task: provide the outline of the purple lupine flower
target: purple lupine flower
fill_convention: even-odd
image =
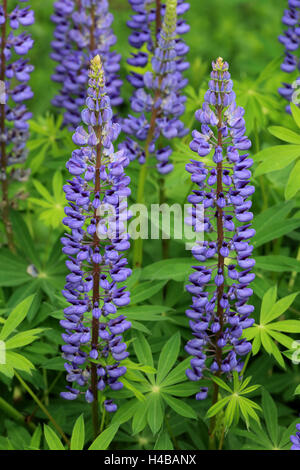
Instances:
[[[281,70],[289,74],[300,70],[300,61],[298,52],[300,43],[300,0],[288,0],[288,7],[284,12],[282,20],[283,23],[286,28],[284,32],[278,38],[280,42],[284,45],[285,51],[285,55],[284,60],[281,66]],[[295,89],[292,84],[286,83],[282,83],[283,86],[278,89],[279,94],[288,101],[292,103],[293,96]],[[286,107],[287,112],[291,114],[290,105],[289,103]],[[300,79],[300,76],[298,76],[297,83]]]
[[[123,151],[114,152],[113,141],[119,136],[120,125],[112,122],[112,112],[104,81],[104,73],[100,57],[96,56],[91,62],[86,106],[82,112],[82,119],[86,127],[79,126],[73,136],[73,142],[80,147],[74,151],[66,166],[73,177],[64,188],[69,205],[65,209],[66,216],[63,221],[70,230],[62,239],[63,251],[68,257],[66,264],[69,270],[63,294],[70,305],[64,309],[65,318],[60,325],[66,329],[66,333],[62,335],[65,343],[62,347],[63,356],[66,360],[67,381],[81,388],[62,393],[63,398],[74,399],[83,392],[87,402],[97,401],[97,390],[106,391],[107,387],[118,391],[123,385],[119,378],[125,374],[126,368],[120,362],[128,356],[122,334],[132,326],[125,316],[117,314],[117,308],[128,305],[130,297],[126,287],[119,287],[117,283],[126,281],[131,272],[122,253],[130,247],[124,224],[128,217],[126,197],[131,193],[128,187],[130,180],[123,171],[129,162]],[[106,411],[115,411],[116,405],[109,400],[105,402]],[[104,218],[100,209],[108,210],[109,216]]]
[[[204,231],[210,234],[209,241],[198,242],[191,252],[200,265],[193,266],[194,270],[189,279],[190,283],[186,288],[192,295],[192,304],[186,313],[189,319],[194,338],[187,343],[185,350],[192,356],[191,367],[185,372],[191,381],[200,381],[207,370],[219,375],[242,370],[243,365],[241,357],[250,352],[252,344],[241,338],[244,329],[250,327],[255,320],[248,318],[255,308],[247,303],[252,291],[249,285],[256,275],[250,272],[255,262],[251,257],[253,247],[248,240],[256,233],[250,226],[253,215],[250,211],[251,205],[249,198],[254,193],[254,188],[250,183],[252,160],[246,152],[251,146],[251,142],[245,135],[244,109],[236,105],[227,63],[220,58],[212,64],[213,69],[202,109],[196,111],[196,118],[201,124],[201,131],[196,130],[192,132],[193,139],[189,147],[200,156],[210,158],[210,164],[205,164],[198,159],[192,160],[186,167],[197,187],[187,199],[192,206],[190,222],[196,230],[198,204],[204,204]],[[202,388],[195,398],[200,399],[206,398],[207,390]]]
[[[150,57],[154,54],[158,37],[166,11],[166,4],[161,2],[161,0],[156,0],[156,3],[151,0],[128,0],[134,12],[127,24],[133,31],[129,37],[129,44],[138,51],[132,53],[132,57],[127,60],[128,64],[135,67],[144,68],[148,65]],[[177,19],[175,44],[177,69],[182,72],[190,67],[185,57],[189,50],[189,48],[181,37],[189,31],[190,27],[182,17],[190,8],[190,4],[184,0],[177,0]],[[143,78],[141,74],[133,73],[127,78],[135,88],[143,87]],[[154,24],[157,37],[153,38],[152,31]],[[140,51],[146,47],[148,52]]]
[[[28,7],[21,8],[18,4],[10,13],[7,9],[7,1],[0,8],[0,26],[4,35],[4,42],[1,43],[1,52],[0,63],[1,75],[0,79],[3,83],[3,90],[1,90],[1,151],[2,172],[1,179],[7,179],[6,167],[16,163],[23,163],[27,156],[27,151],[25,147],[28,136],[28,120],[33,116],[27,109],[24,103],[33,97],[33,92],[28,84],[33,67],[25,57],[34,44],[30,34],[23,32],[18,32],[19,28],[32,25],[34,22],[34,12]],[[9,124],[6,127],[6,120]]]
[[[290,439],[292,443],[291,451],[292,450],[300,450],[300,423],[296,425],[296,434],[291,436]]]
[[[52,48],[51,58],[58,63],[55,72],[52,76],[53,80],[61,84],[60,92],[52,101],[53,105],[64,110],[64,124],[75,130],[81,121],[80,108],[84,105],[86,96],[86,85],[90,58],[98,54],[101,56],[106,78],[106,88],[113,107],[121,104],[120,90],[122,82],[118,74],[121,56],[110,48],[117,42],[112,30],[113,15],[109,13],[107,0],[81,0],[77,1],[69,0],[59,0],[54,3],[54,13],[51,18],[56,26]]]
[[[4,0],[0,6],[0,27],[1,31],[0,48],[0,157],[1,163],[0,178],[2,190],[2,216],[9,248],[14,251],[13,233],[9,217],[9,179],[23,181],[27,179],[30,171],[20,168],[8,172],[6,167],[16,164],[22,164],[26,160],[27,154],[26,144],[28,137],[28,121],[32,116],[24,103],[33,97],[33,93],[28,83],[33,67],[25,56],[33,45],[33,40],[29,34],[17,30],[34,24],[34,12],[28,7],[21,8],[18,4],[12,11],[8,11],[7,0]]]
[[[131,45],[139,50],[146,42],[149,53],[137,51],[128,61],[130,65],[145,67],[148,63],[151,55],[152,71],[148,71],[143,75],[134,72],[128,78],[131,84],[136,88],[131,99],[131,108],[138,116],[131,115],[123,121],[123,130],[129,138],[120,146],[126,149],[130,160],[138,159],[139,163],[144,164],[149,153],[156,156],[158,173],[164,174],[170,173],[174,166],[169,160],[173,150],[169,145],[159,149],[157,142],[160,136],[169,139],[185,136],[188,131],[180,119],[185,110],[186,97],[182,95],[182,89],[186,86],[187,82],[182,73],[189,65],[184,58],[189,49],[178,35],[190,30],[184,20],[178,19],[177,14],[181,15],[189,8],[189,4],[182,1],[172,0],[165,5],[157,1],[157,8],[148,10],[149,0],[129,0],[135,12],[128,24],[134,30],[129,39]],[[151,24],[156,21],[157,38],[153,39],[151,35]],[[147,113],[151,113],[151,119],[149,123],[146,117]],[[163,20],[162,28],[158,23]],[[141,142],[145,141],[145,147]]]

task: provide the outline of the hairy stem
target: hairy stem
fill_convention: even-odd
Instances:
[[[156,0],[156,11],[155,24],[156,38],[155,36],[156,42],[156,47],[157,45],[158,39],[158,35],[160,31],[162,26],[161,9],[161,0]]]
[[[0,105],[1,150],[1,172],[2,176],[1,180],[2,190],[2,216],[9,248],[13,252],[15,252],[15,248],[13,239],[13,235],[12,226],[9,217],[9,206],[8,185],[7,162],[7,158],[5,136],[5,105],[4,103]],[[7,0],[3,0],[2,4],[5,20],[1,27],[1,59],[0,80],[5,83],[6,61],[5,57],[6,37],[7,6]]]
[[[95,363],[91,363],[91,386],[94,399],[92,403],[92,411],[94,435],[95,439],[97,437],[100,431],[99,420],[99,408],[97,382],[97,367]],[[96,149],[95,190],[95,194],[100,193],[101,187],[100,177],[101,157],[102,150],[101,145],[101,135],[102,131],[101,126],[97,126],[96,130],[96,134],[99,142]],[[99,307],[100,295],[99,287],[100,281],[100,274],[101,272],[99,263],[93,262],[93,308],[97,304]],[[99,319],[93,317],[92,324],[92,348],[98,350],[99,334]],[[96,230],[93,239],[93,251],[98,247],[99,241]],[[101,217],[97,214],[97,208],[94,211],[94,218],[96,222],[96,227],[97,227]]]
[[[96,26],[95,17],[95,7],[93,4],[91,7],[91,21],[90,40],[90,52],[93,52],[95,49],[95,30]]]
[[[216,349],[216,361],[218,365],[218,369],[216,376],[220,376],[222,357],[222,349],[216,344],[223,330],[224,324],[224,317],[223,319],[224,310],[221,306],[221,301],[224,291],[224,282],[221,285],[217,287],[217,315],[220,325],[219,333],[217,334],[215,347]],[[217,211],[217,228],[218,250],[218,272],[224,276],[224,258],[220,252],[224,240],[223,217],[223,212],[222,208],[218,206]],[[223,191],[222,175],[223,169],[222,161],[217,163],[217,199]],[[216,416],[211,418],[209,433],[210,439],[210,448],[215,448],[215,436]],[[221,130],[222,122],[222,113],[223,107],[218,105],[217,109],[218,113],[218,146],[222,147],[222,134]],[[218,402],[219,387],[214,381],[212,405]]]
[[[142,166],[140,172],[138,184],[137,200],[137,204],[143,204],[145,200],[144,196],[145,191],[145,187],[148,171],[149,147],[153,139],[155,128],[156,120],[159,113],[160,108],[155,105],[160,97],[160,87],[162,79],[160,77],[158,89],[156,91],[154,99],[154,103],[151,114],[150,126],[149,129],[145,145],[145,162]],[[143,258],[143,238],[137,238],[134,243],[133,258],[133,265],[136,267],[141,267]]]

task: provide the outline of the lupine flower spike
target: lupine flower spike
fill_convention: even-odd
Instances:
[[[300,423],[296,425],[296,434],[291,436],[290,441],[291,439],[292,445],[291,450],[300,450]]]
[[[134,12],[127,24],[133,31],[129,37],[129,42],[132,47],[136,49],[136,53],[132,53],[132,57],[127,60],[128,64],[134,67],[145,68],[149,63],[149,59],[154,52],[157,45],[157,42],[166,10],[166,4],[161,2],[161,0],[129,0]],[[184,0],[177,0],[177,19],[175,45],[177,58],[176,59],[177,70],[183,72],[189,68],[189,64],[186,59],[189,48],[184,41],[181,36],[187,33],[191,29],[182,16],[190,9],[190,4]],[[129,82],[136,88],[144,88],[143,76],[136,72],[132,72],[128,78]],[[155,30],[155,35],[151,34],[153,29]]]
[[[64,124],[73,129],[80,124],[80,109],[84,104],[86,96],[86,85],[90,59],[98,54],[101,56],[106,78],[106,88],[113,107],[121,104],[120,90],[122,83],[118,74],[121,56],[110,48],[117,42],[112,30],[113,15],[109,13],[107,0],[58,0],[54,5],[54,13],[51,18],[56,27],[52,44],[53,51],[51,56],[58,64],[52,78],[56,82],[61,84],[60,92],[52,101],[53,105],[64,110]]]
[[[177,40],[177,0],[168,0],[165,10],[164,21],[158,37],[157,46],[151,45],[154,52],[152,59],[152,72],[148,71],[143,75],[132,74],[130,80],[136,89],[131,100],[131,108],[139,117],[130,115],[123,122],[123,130],[129,137],[121,146],[126,149],[131,160],[137,159],[142,164],[146,164],[149,155],[155,156],[157,161],[157,169],[160,174],[166,174],[172,171],[173,165],[169,160],[172,153],[172,148],[168,145],[162,147],[158,146],[158,140],[161,136],[169,140],[175,137],[184,137],[188,132],[179,118],[184,113],[186,97],[182,96],[182,89],[187,85],[187,80],[183,78],[182,71],[185,67],[180,65],[182,60],[181,52],[184,47],[178,47],[182,42]],[[144,17],[146,4],[140,6],[144,2],[134,2],[134,7],[137,12],[144,11],[140,16]],[[130,60],[132,64],[138,65],[143,54],[139,53]],[[151,116],[150,123],[146,116],[148,112]],[[184,12],[182,1],[179,6],[179,12],[181,7]],[[142,45],[142,39],[134,45]],[[131,38],[131,43],[134,36],[141,34],[135,33]],[[136,14],[133,18],[140,17]]]
[[[244,109],[236,105],[232,82],[227,63],[219,57],[212,65],[211,79],[202,109],[196,111],[196,118],[201,124],[201,132],[195,129],[192,133],[193,139],[189,147],[201,158],[211,155],[210,164],[205,164],[197,158],[188,163],[186,168],[197,187],[187,199],[192,205],[190,223],[197,228],[196,211],[197,206],[202,204],[204,208],[203,228],[208,240],[197,244],[191,252],[198,263],[194,266],[187,289],[192,295],[192,306],[185,312],[189,319],[194,338],[187,343],[185,349],[192,357],[191,366],[186,372],[189,379],[200,382],[200,389],[195,399],[201,400],[207,397],[207,388],[201,388],[201,380],[207,371],[219,376],[242,370],[243,364],[241,357],[250,352],[252,344],[241,338],[244,329],[250,327],[254,321],[249,316],[255,308],[247,303],[252,291],[249,285],[256,275],[250,272],[255,263],[251,256],[253,247],[248,240],[256,234],[251,225],[253,215],[250,211],[252,203],[249,198],[254,192],[254,186],[250,184],[252,160],[246,152],[251,146],[251,142],[245,135]]]
[[[129,304],[130,297],[126,287],[118,287],[118,283],[126,280],[132,271],[126,267],[128,261],[121,254],[130,247],[123,223],[127,216],[127,208],[125,199],[130,193],[128,186],[130,179],[123,172],[129,161],[122,151],[114,152],[113,143],[120,131],[120,125],[111,122],[112,112],[104,81],[104,72],[99,55],[91,61],[86,106],[82,112],[82,119],[87,128],[79,126],[73,136],[73,142],[80,147],[74,151],[66,166],[73,177],[64,188],[69,205],[65,209],[66,216],[63,222],[70,230],[62,239],[63,251],[68,257],[66,264],[69,270],[63,295],[70,304],[64,311],[65,317],[60,324],[67,330],[63,337],[66,344],[62,346],[63,356],[66,360],[67,380],[71,385],[60,395],[69,400],[73,400],[83,393],[88,402],[94,402],[93,410],[94,424],[97,434],[98,424],[98,391],[104,392],[106,398],[104,405],[108,412],[116,411],[117,406],[109,397],[109,390],[119,390],[124,386],[119,378],[125,374],[127,368],[120,363],[129,355],[121,334],[130,328],[131,324],[123,315],[117,315],[117,308]],[[113,210],[107,221],[101,217],[101,208],[108,204]]]
[[[285,72],[290,74],[296,71],[299,73],[300,67],[299,49],[300,41],[300,0],[288,0],[288,7],[284,12],[282,22],[287,29],[279,37],[279,41],[285,46],[285,58],[280,68]],[[292,103],[293,95],[296,90],[292,83],[284,82],[278,90],[279,94],[288,101]],[[290,103],[286,107],[286,111],[290,114]],[[300,82],[300,75],[297,79],[298,83],[298,89]]]
[[[9,171],[9,167],[15,164],[24,163],[27,156],[26,143],[28,136],[28,121],[31,117],[31,113],[27,111],[25,102],[34,96],[28,83],[33,67],[25,57],[34,44],[30,34],[23,32],[18,32],[19,28],[29,26],[34,23],[34,13],[28,6],[23,8],[17,5],[12,11],[8,12],[7,0],[3,0],[0,10],[1,46],[0,63],[0,78],[1,82],[0,103],[0,124],[1,128],[0,135],[1,170],[0,176],[2,187],[2,216],[10,249],[14,249],[12,229],[9,219],[9,202],[8,193],[9,179],[23,179],[27,177],[28,172],[19,168],[15,170]]]

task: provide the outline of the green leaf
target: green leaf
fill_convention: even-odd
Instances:
[[[284,221],[280,220],[278,215],[278,221],[274,222],[270,226],[259,233],[260,234],[256,233],[253,244],[257,248],[262,245],[272,240],[277,239],[291,232],[296,229],[300,226],[300,218],[292,218]]]
[[[262,407],[267,428],[269,434],[273,444],[277,446],[279,428],[278,430],[278,419],[277,408],[272,398],[268,392],[263,388],[262,395]]]
[[[106,429],[95,439],[91,445],[88,450],[106,450],[109,446],[111,442],[114,438],[118,430],[119,426],[120,425],[114,424],[112,424]]]
[[[300,383],[296,388],[294,394],[296,395],[300,395]]]
[[[300,272],[300,261],[296,259],[290,257],[278,255],[267,255],[265,256],[255,256],[256,263],[255,268],[261,269],[273,272],[282,272],[291,271]]]
[[[19,333],[7,340],[5,343],[6,350],[23,347],[24,346],[30,344],[34,341],[38,339],[37,335],[41,332],[45,330],[41,328],[36,328],[38,329],[34,329]]]
[[[212,406],[209,409],[206,416],[208,418],[210,418],[214,416],[220,412],[226,405],[229,401],[231,397],[230,396],[226,396],[228,397],[225,397],[220,400]]]
[[[159,434],[154,447],[154,450],[173,450],[174,448],[171,440],[167,432],[165,431],[164,431]]]
[[[144,401],[145,399],[144,395],[131,383],[126,379],[124,378],[122,378],[122,382],[124,386],[124,387],[133,392],[136,398],[140,401]]]
[[[28,312],[33,301],[34,295],[31,295],[25,299],[13,309],[9,316],[5,322],[0,334],[0,340],[5,340],[25,318]]]
[[[162,383],[163,387],[167,387],[167,386],[179,383],[187,380],[185,372],[187,368],[190,364],[190,358],[186,358],[186,359],[176,366],[167,376]]]
[[[83,414],[81,414],[77,419],[74,426],[72,433],[70,446],[70,450],[82,450],[84,445],[85,435],[85,430]]]
[[[230,393],[232,393],[232,390],[223,380],[216,376],[211,376],[212,380],[216,383],[222,388]]]
[[[270,207],[259,214],[255,218],[253,222],[253,226],[256,231],[256,238],[260,237],[262,232],[266,232],[272,228],[273,224],[280,220],[284,220],[288,215],[291,211],[294,206],[294,201],[287,201]]]
[[[277,285],[274,285],[266,292],[263,298],[261,308],[260,316],[260,320],[261,324],[264,324],[269,313],[276,301],[277,293]]]
[[[127,400],[127,402],[120,406],[116,412],[114,414],[112,418],[111,424],[116,424],[120,425],[126,422],[132,418],[134,416],[139,405],[142,405],[144,409],[144,403],[140,403],[135,399],[131,399],[133,400]]]
[[[46,188],[41,184],[39,180],[33,180],[33,183],[36,189],[39,193],[48,203],[52,204],[54,203],[54,199],[53,198]]]
[[[156,434],[160,429],[162,425],[164,417],[164,410],[161,398],[159,394],[157,393],[150,393],[148,401],[149,399],[147,414],[147,420],[151,430],[153,434]]]
[[[136,288],[133,290],[133,294],[131,297],[131,304],[133,305],[149,299],[155,295],[158,292],[162,290],[166,282],[166,281],[155,283],[152,281],[146,281],[148,282],[143,282],[138,284]]]
[[[182,400],[180,400],[169,395],[163,393],[162,396],[166,403],[178,414],[187,418],[190,418],[197,419],[197,415],[193,408]]]
[[[41,439],[42,435],[42,429],[40,425],[37,426],[31,438],[30,443],[30,448],[33,449],[39,450],[40,448]]]
[[[300,180],[299,176],[300,172],[300,160],[298,161],[297,161],[290,173],[288,181],[285,188],[285,199],[288,200],[293,198],[299,190],[300,188]]]
[[[44,433],[46,441],[50,450],[65,450],[64,446],[63,445],[58,437],[54,431],[48,425],[44,424]]]
[[[258,166],[254,174],[255,177],[271,172],[280,170],[288,166],[292,162],[300,156],[300,145],[292,145],[288,144],[286,145],[282,145],[271,147],[264,149],[257,153],[254,157],[256,161],[263,161]]]
[[[268,131],[273,135],[279,139],[292,144],[299,144],[300,146],[300,135],[295,132],[283,127],[279,126],[272,126],[268,128]]]
[[[33,364],[26,358],[22,355],[19,354],[12,351],[7,351],[6,353],[6,357],[7,365],[15,369],[27,372],[31,375],[31,370],[35,368]]]
[[[298,320],[282,320],[284,321],[275,322],[267,325],[269,329],[283,332],[296,333],[300,333],[300,321]]]
[[[6,250],[1,250],[0,255],[0,286],[9,286],[11,287],[20,285],[28,282],[34,278],[27,273],[28,263],[24,260],[16,257],[10,253]]]
[[[230,398],[228,405],[225,412],[225,423],[227,427],[230,427],[235,417],[237,411],[238,413],[239,411],[237,406],[238,404],[238,397],[234,395],[233,394]]]
[[[293,103],[291,103],[291,110],[293,118],[298,127],[300,128],[300,111],[298,107]]]
[[[27,259],[32,263],[39,267],[40,261],[36,247],[31,237],[28,229],[26,224],[20,214],[16,211],[12,211],[11,215],[11,219],[13,227],[14,234],[20,248]]]
[[[289,295],[277,301],[272,307],[269,311],[264,318],[264,323],[268,323],[274,319],[277,318],[285,312],[292,304],[297,296],[298,296],[299,292],[295,292],[295,293]]]
[[[163,348],[159,357],[158,365],[157,370],[157,383],[160,385],[168,373],[172,368],[176,361],[179,353],[180,347],[180,334],[181,333],[177,332],[167,341]]]
[[[149,305],[140,305],[142,306],[131,307],[127,308],[127,307],[123,309],[124,313],[128,319],[133,320],[139,320],[144,322],[147,321],[164,321],[168,319],[166,316],[157,315],[163,313],[164,313],[172,309],[165,306]]]
[[[149,344],[142,333],[137,332],[135,340],[133,342],[133,346],[137,357],[139,362],[144,365],[147,365],[153,368],[154,368],[154,364],[152,354],[152,352]],[[147,374],[149,379],[153,384],[154,382],[154,378],[153,374]]]
[[[166,280],[183,281],[187,278],[187,274],[189,271],[193,263],[190,258],[174,258],[172,259],[159,261],[145,267],[142,272],[141,279],[146,280],[150,279],[153,280]]]
[[[147,424],[147,412],[149,403],[148,400],[147,400],[147,404],[138,402],[140,403],[135,407],[135,412],[133,416],[132,425],[132,429],[133,435],[135,435],[142,431],[146,426]],[[148,399],[151,396],[149,395],[148,394],[147,398]]]

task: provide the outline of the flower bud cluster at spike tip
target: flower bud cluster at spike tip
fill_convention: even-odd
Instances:
[[[131,46],[137,49],[137,50],[128,61],[128,64],[135,67],[144,68],[148,65],[149,59],[154,52],[156,45],[156,38],[152,36],[152,32],[157,26],[157,18],[160,18],[161,23],[165,16],[166,11],[166,2],[161,3],[161,12],[156,11],[158,2],[151,0],[129,0],[134,12],[127,24],[133,31],[129,38],[129,42]],[[185,43],[181,37],[189,31],[190,27],[182,17],[190,9],[190,4],[184,0],[177,0],[177,6],[170,6],[177,15],[176,30],[175,47],[177,56],[176,61],[177,70],[182,72],[190,67],[185,57],[189,50],[189,48]],[[134,72],[127,78],[135,88],[143,88],[143,78],[141,74]],[[171,0],[167,4],[173,5],[175,2]]]
[[[54,3],[54,13],[51,18],[56,26],[52,48],[51,58],[58,63],[55,72],[52,76],[53,80],[61,84],[60,92],[52,101],[53,105],[64,110],[64,124],[73,129],[80,123],[80,109],[84,104],[86,96],[86,85],[89,62],[95,55],[99,54],[103,63],[106,79],[106,88],[113,107],[121,104],[120,90],[122,82],[118,74],[120,67],[121,56],[110,48],[116,44],[116,38],[112,30],[113,15],[109,13],[107,0],[81,0],[77,1],[69,0],[59,0]]]
[[[130,160],[138,159],[141,164],[145,164],[146,154],[142,141],[146,141],[149,146],[147,151],[157,159],[157,169],[160,174],[170,173],[173,169],[173,164],[169,161],[173,149],[168,145],[160,149],[156,143],[161,136],[168,140],[177,137],[184,137],[189,132],[179,118],[185,111],[186,96],[182,96],[182,90],[187,83],[177,66],[176,33],[176,0],[170,0],[165,11],[164,22],[158,37],[158,42],[152,58],[152,71],[148,71],[141,77],[142,85],[135,90],[131,99],[131,108],[138,116],[129,115],[122,123],[123,131],[130,137],[120,146],[126,150]],[[149,112],[152,116],[149,123],[146,116]],[[136,140],[131,139],[133,135]]]
[[[296,425],[296,435],[292,435],[290,439],[292,443],[291,451],[292,450],[300,450],[300,423]]]
[[[129,185],[130,179],[125,175],[124,168],[130,163],[123,151],[114,152],[113,144],[120,132],[120,125],[112,122],[112,112],[105,84],[104,70],[99,55],[91,61],[86,106],[82,112],[82,120],[87,126],[87,130],[82,126],[78,127],[73,136],[73,142],[80,147],[74,151],[66,166],[73,178],[63,187],[69,204],[65,209],[66,216],[63,221],[70,230],[62,239],[63,251],[68,257],[66,264],[70,272],[67,276],[63,294],[70,305],[64,309],[65,318],[60,325],[67,330],[63,337],[65,343],[62,347],[63,356],[66,360],[67,380],[71,384],[61,396],[72,401],[83,392],[88,403],[94,399],[91,382],[91,369],[96,362],[97,380],[97,388],[107,394],[106,389],[119,390],[123,385],[119,378],[125,374],[127,368],[120,363],[129,355],[121,335],[132,326],[125,316],[117,314],[117,307],[129,305],[130,295],[125,286],[119,287],[117,283],[126,281],[131,272],[122,253],[129,249],[130,245],[124,222],[128,219],[127,198],[130,194]],[[98,211],[108,205],[113,209],[105,219],[100,215]],[[117,406],[108,398],[104,404],[108,412],[115,411]],[[96,320],[97,326],[96,339],[94,335],[94,324]]]
[[[243,363],[241,357],[251,351],[251,344],[242,338],[243,330],[251,326],[255,320],[248,318],[255,308],[247,302],[253,291],[249,286],[255,275],[250,271],[256,262],[251,257],[253,247],[248,240],[256,234],[251,225],[253,215],[250,211],[252,202],[248,199],[254,192],[254,187],[250,184],[252,160],[246,152],[251,146],[251,142],[245,135],[244,109],[236,105],[232,82],[228,68],[228,64],[220,58],[212,64],[211,78],[202,109],[196,112],[196,118],[201,124],[201,131],[195,130],[191,133],[193,137],[190,147],[198,156],[185,166],[197,187],[187,199],[192,206],[187,222],[197,229],[197,208],[200,204],[204,206],[203,227],[209,241],[197,242],[191,252],[199,264],[193,266],[194,272],[189,276],[190,284],[186,286],[188,292],[192,294],[192,304],[186,313],[189,319],[194,338],[187,343],[185,349],[192,356],[191,367],[186,372],[189,379],[195,381],[201,381],[206,370],[218,375],[242,371]],[[206,398],[208,390],[202,387],[196,396],[198,400]],[[208,164],[199,161],[199,157],[207,157]]]
[[[24,27],[31,26],[34,22],[34,13],[28,5],[22,8],[18,5],[11,11],[5,11],[6,4],[0,5],[0,28],[4,34],[4,38],[1,42],[0,68],[1,72],[1,79],[5,84],[5,89],[0,91],[2,92],[1,101],[6,104],[1,107],[1,114],[4,113],[1,129],[0,142],[1,140],[1,149],[3,142],[6,147],[5,151],[6,157],[6,166],[23,163],[27,158],[26,142],[28,138],[28,120],[33,116],[27,109],[25,102],[33,97],[33,92],[28,84],[33,67],[26,58],[27,53],[33,46],[33,41],[30,34],[23,31]],[[11,176],[16,178],[20,177],[20,172],[11,172]],[[0,174],[0,179],[8,177],[4,174]],[[8,123],[7,127],[5,124],[5,119]],[[22,32],[17,30],[22,29]]]
[[[288,0],[288,7],[284,12],[282,22],[287,29],[278,38],[285,48],[285,57],[281,67],[283,71],[289,74],[300,70],[299,46],[300,44],[300,0]],[[284,82],[278,90],[279,94],[288,101],[291,102],[295,89],[291,83],[286,83]],[[291,114],[290,105],[289,103],[286,107],[287,112]],[[298,76],[297,82],[299,82],[297,86],[300,87],[300,76]]]

